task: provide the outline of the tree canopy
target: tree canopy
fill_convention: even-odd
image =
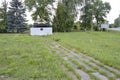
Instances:
[[[46,8],[48,4],[50,4],[55,0],[25,0],[25,3],[29,11],[33,11],[32,17],[34,21],[35,19],[36,21],[37,17],[38,15],[41,19],[45,19],[47,22],[49,19],[48,12]]]
[[[54,16],[53,25],[53,30],[56,32],[66,32],[71,30],[71,27],[73,27],[74,19],[73,21],[73,16],[67,12],[67,10],[66,6],[63,5],[62,2],[59,2],[58,5],[58,7],[56,11],[56,16]]]
[[[77,14],[76,15],[77,10],[76,12],[76,8],[79,4],[80,7],[81,1],[82,0],[61,0],[63,1],[59,1],[58,6],[56,12],[56,14],[53,21],[53,27],[54,31],[58,31],[65,32],[71,31],[72,27],[73,28],[75,17]]]
[[[108,16],[107,15],[109,12],[111,8],[109,3],[105,2],[104,4],[101,0],[96,0],[94,3],[95,7],[94,5],[94,14],[96,21],[98,27],[100,24],[105,22],[106,20],[104,19]]]
[[[98,30],[101,23],[103,23],[107,22],[106,19],[107,16],[106,16],[109,12],[111,8],[109,3],[105,2],[104,2],[101,0],[58,0],[58,7],[57,7],[53,22],[52,24],[53,24],[54,31],[63,31],[61,32],[71,31],[75,23],[76,15],[78,15],[78,11],[77,6],[82,7],[82,9],[80,10],[82,13],[80,19],[80,24],[84,30],[94,30],[92,29]],[[7,5],[6,1],[4,1],[2,7],[0,9],[0,23],[4,26],[0,26],[0,29],[6,29],[6,23],[7,25],[7,30],[11,32],[14,32],[16,29],[17,33],[20,27],[25,27],[26,24],[24,23],[26,22],[25,17],[25,8],[22,3],[21,0],[12,0],[12,2],[10,2],[10,6],[7,13]],[[34,13],[30,16],[32,16],[33,20],[36,20],[38,16],[42,19],[47,20],[45,21],[49,21],[51,20],[49,15],[51,15],[48,5],[52,5],[55,0],[26,0],[24,1],[26,8]],[[115,24],[118,24],[118,19],[116,19],[115,22]]]
[[[84,28],[86,28],[86,27],[90,29],[93,27],[92,23],[93,25],[93,20],[95,20],[96,27],[95,27],[97,31],[101,23],[103,23],[107,20],[104,19],[108,16],[106,16],[109,12],[111,8],[110,4],[106,2],[105,3],[101,0],[96,0],[90,1],[92,0],[88,1],[90,0],[86,1],[85,6],[84,5],[82,9],[81,9],[83,13],[81,17],[81,20]]]
[[[86,1],[84,5],[86,5],[81,9],[83,13],[82,14],[80,18],[82,22],[82,28],[85,30],[87,30],[93,27],[92,26],[91,23],[92,25],[93,15],[93,6],[92,2]]]

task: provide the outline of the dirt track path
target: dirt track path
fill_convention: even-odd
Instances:
[[[70,68],[72,68],[71,72],[64,64],[64,68],[67,72],[68,70],[68,75],[72,77],[73,79],[74,80],[120,80],[120,70],[118,70],[112,67],[105,65],[99,61],[94,59],[94,58],[88,56],[81,53],[77,53],[71,50],[70,50],[67,48],[54,41],[47,41],[47,45],[48,45],[50,51],[53,51],[58,54],[65,60],[68,65],[69,63]]]

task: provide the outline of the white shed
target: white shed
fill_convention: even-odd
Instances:
[[[31,28],[30,31],[30,35],[34,35],[32,36],[37,35],[42,35],[40,36],[47,35],[51,35],[52,33],[52,27],[41,27],[39,28]]]
[[[52,27],[49,26],[49,22],[48,24],[45,20],[38,18],[35,22],[33,26],[30,30],[30,35],[34,36],[35,35],[41,35],[39,36],[47,35],[51,35],[52,33]]]

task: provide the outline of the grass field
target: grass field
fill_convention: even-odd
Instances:
[[[99,60],[105,64],[112,66],[118,69],[120,69],[120,44],[119,46],[120,40],[120,33],[118,32],[72,32],[70,33],[56,33],[51,36],[42,37],[38,36],[30,36],[27,34],[0,34],[0,80],[2,79],[3,80],[72,80],[71,76],[68,74],[70,70],[71,71],[80,79],[81,78],[70,66],[70,65],[65,62],[61,57],[57,55],[55,51],[58,51],[55,45],[57,44],[52,44],[51,47],[52,48],[49,48],[51,43],[54,43],[54,41],[56,41],[63,45],[65,47],[72,50],[77,52],[78,53],[82,53],[95,58],[95,59]],[[61,54],[65,53],[63,52],[61,47],[58,47],[58,50],[61,51]],[[73,60],[70,60],[77,65],[78,63]],[[68,69],[67,71],[62,67],[64,66]],[[48,48],[51,49],[52,52],[49,51]],[[47,42],[50,42],[48,45]],[[81,66],[78,67],[81,69]],[[90,63],[86,63],[84,64],[88,64]]]
[[[72,80],[66,74],[66,73],[60,66],[62,61],[61,61],[60,57],[49,52],[47,48],[47,45],[45,45],[45,41],[44,37],[40,37],[36,36],[34,37],[27,34],[0,34],[0,79],[1,80],[1,79],[1,77],[5,79],[2,79],[3,80]]]
[[[73,32],[69,33],[56,33],[53,37],[52,35],[52,39],[55,39],[53,40],[58,41],[64,45],[71,48],[71,49],[76,50],[80,52],[88,55],[93,57],[98,60],[102,61],[103,63],[116,68],[120,69],[120,33],[118,32]]]

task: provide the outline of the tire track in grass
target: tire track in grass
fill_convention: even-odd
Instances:
[[[62,68],[65,72],[66,70],[67,75],[68,75],[74,80],[78,80],[78,78],[77,78],[75,74],[74,76],[74,73],[68,70],[65,66],[66,65],[62,65]]]
[[[108,80],[106,77],[100,74],[100,73],[98,74],[98,72],[97,73],[96,72],[94,72],[94,70],[92,69],[92,67],[89,66],[88,64],[85,64],[85,63],[81,62],[81,60],[78,60],[77,58],[74,58],[74,60],[71,61],[77,65],[77,64],[80,64],[78,66],[78,68],[83,70],[87,73],[92,77],[92,80],[94,79],[94,80],[104,80],[105,79],[105,80]],[[91,74],[91,73],[97,74],[97,75],[93,75],[93,74]],[[89,80],[89,79],[86,79]],[[92,72],[90,73],[90,72]],[[82,66],[82,67],[81,67]],[[79,67],[80,67],[80,68]],[[84,73],[83,73],[84,74]],[[99,75],[99,76],[98,76]],[[96,78],[95,77],[96,77]],[[83,80],[84,80],[84,79]]]
[[[78,80],[87,80],[91,80],[88,74],[81,70],[77,69],[76,65],[74,64],[70,61],[69,60],[67,56],[68,55],[63,52],[61,52],[63,51],[55,48],[57,47],[58,48],[60,46],[55,46],[53,47],[52,45],[53,49],[57,50],[56,53],[57,53],[61,56],[62,56],[64,60],[68,63],[69,63],[69,64],[72,68],[72,70],[73,68],[75,72],[72,73],[76,73],[74,74],[78,77],[78,73],[79,75],[81,78],[81,79],[78,78]]]
[[[56,42],[51,40],[50,39],[47,43],[51,48],[53,50],[57,53],[68,63],[69,63],[69,65],[73,68],[75,72],[73,73],[79,74],[80,77],[81,75],[81,79],[84,80],[94,80],[92,79],[97,80],[119,80],[120,71],[112,67],[105,65],[99,61],[94,59],[94,58],[91,57],[83,54],[82,53],[78,53],[71,50],[62,46]]]
[[[76,74],[79,74],[80,77],[82,78],[78,80],[91,80],[90,77],[87,73],[77,68],[77,65],[74,64],[74,63],[72,63],[69,59],[70,57],[67,56],[68,53],[66,53],[61,48],[59,48],[60,47],[60,45],[53,45],[53,44],[51,45],[52,46],[54,50],[57,50],[56,53],[58,53],[60,56],[62,56],[63,58],[67,63],[69,63],[70,66],[73,68]],[[53,46],[54,46],[54,47]]]
[[[80,75],[81,76],[81,80],[91,80],[89,75],[83,71],[77,68],[77,65],[76,65],[68,59],[70,58],[68,57],[63,57],[64,59],[65,60],[71,65],[75,72],[75,73]],[[63,53],[65,52],[59,52],[59,54]],[[57,53],[58,53],[58,52],[57,51]]]
[[[79,72],[80,76],[82,77],[82,80],[93,80],[93,79],[90,79],[90,75],[84,71],[83,71],[77,68],[77,66],[73,62],[70,62],[70,60],[66,61],[69,62],[70,65],[71,65],[72,67],[74,67],[75,70],[77,74]],[[52,46],[54,46],[55,45],[54,49],[57,50],[57,54],[59,52],[60,55],[63,54],[63,56],[65,55],[66,56],[68,57],[67,54],[69,54],[69,56],[73,56],[73,55],[68,53],[67,54],[64,54],[65,52],[59,52],[59,51],[62,51],[62,49],[60,48],[62,46],[58,45],[56,46],[57,45],[52,43]],[[59,48],[60,50],[58,50],[55,47]],[[73,58],[70,58],[70,59],[73,59]],[[65,50],[64,50],[65,51]],[[87,65],[87,64],[86,64]],[[87,66],[86,66],[87,67]],[[83,73],[84,72],[84,73]],[[95,80],[95,79],[94,80]]]
[[[108,77],[111,78],[111,80],[115,80],[114,76],[115,77],[119,79],[120,79],[120,70],[118,70],[112,67],[106,65],[97,60],[96,60],[93,58],[89,56],[85,55],[81,53],[79,53],[79,54],[74,52],[70,50],[67,51],[70,52],[74,54],[74,55],[78,57],[79,55],[79,59],[83,59],[84,64],[86,61],[87,63],[85,63],[91,65],[90,66],[95,68],[99,70],[99,72],[104,74]],[[113,78],[114,79],[112,79],[112,78]]]
[[[68,76],[70,77],[74,80],[80,80],[80,76],[79,78],[75,72],[74,71],[72,67],[72,70],[70,66],[67,65],[69,64],[62,62],[65,63],[60,66],[64,69],[62,70],[65,70]],[[49,45],[49,48],[48,48],[51,53],[53,52],[57,52],[60,56],[62,56],[58,49],[54,50],[54,47]],[[64,56],[63,59],[66,60],[67,60],[67,57]],[[56,45],[55,47],[57,47]]]
[[[88,61],[85,61],[88,59],[84,58],[80,58],[79,59],[78,54],[75,59],[78,63],[79,62],[79,64],[84,64],[84,66],[87,70],[89,66],[89,70],[90,68],[94,68],[92,69],[95,70],[96,72],[96,70],[100,72],[101,74],[102,72],[105,76],[109,77],[109,75],[111,79],[111,77],[115,77],[115,75],[109,71],[99,66],[92,62]],[[78,61],[82,61],[82,63],[81,63]],[[74,54],[75,54],[75,53],[74,52]]]

